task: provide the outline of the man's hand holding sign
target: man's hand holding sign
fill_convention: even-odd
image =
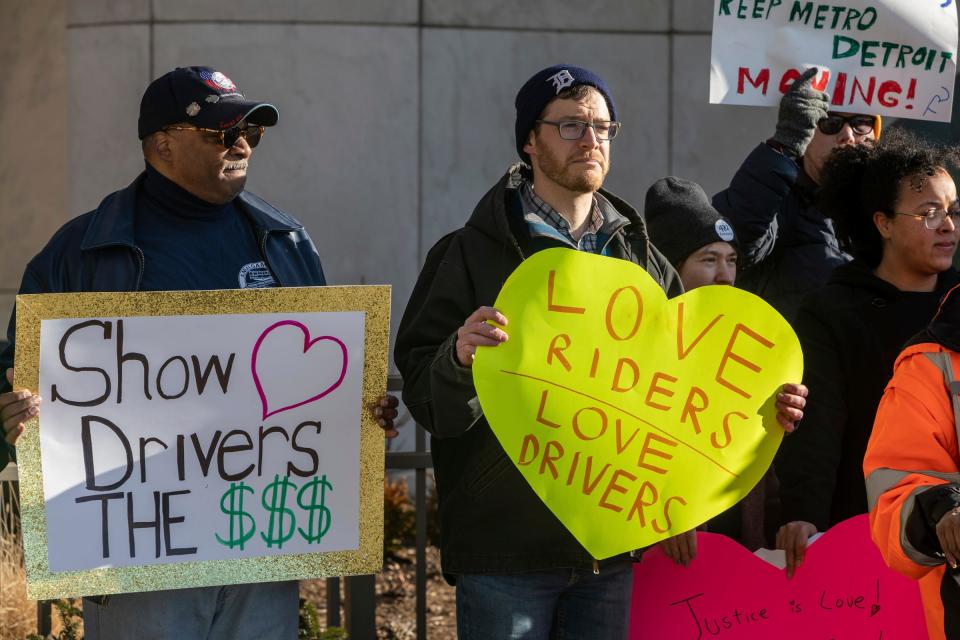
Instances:
[[[603,559],[689,530],[743,498],[768,467],[783,435],[776,414],[788,425],[804,402],[801,396],[780,392],[785,381],[801,379],[801,356],[794,332],[774,310],[750,294],[727,287],[706,287],[668,302],[651,278],[632,265],[579,252],[547,250],[530,257],[506,282],[494,309],[479,309],[458,333],[457,358],[467,365],[475,346],[500,345],[495,349],[478,349],[473,364],[474,380],[485,414],[506,452],[536,492],[595,558]],[[482,318],[511,321],[510,340],[502,328],[484,329],[477,324]],[[573,283],[586,280],[595,284],[587,291]]]
[[[0,394],[0,419],[2,426],[2,435],[5,442],[10,445],[15,445],[25,428],[25,423],[38,415],[41,397],[25,389]],[[8,369],[5,373],[8,383],[12,386],[14,382],[13,369]]]

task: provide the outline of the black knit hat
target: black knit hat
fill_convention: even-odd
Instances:
[[[732,225],[714,208],[701,186],[694,182],[674,177],[667,177],[659,180],[647,191],[645,203],[645,217],[651,241],[661,251],[674,267],[678,267],[691,254],[709,244],[722,241],[736,246],[737,242]]]
[[[247,100],[230,78],[220,72],[208,67],[178,67],[153,81],[147,88],[142,98],[138,126],[138,137],[141,139],[172,124],[186,122],[201,128],[224,130],[234,126],[245,118],[252,125],[272,126],[277,123],[279,115],[276,107],[269,103]]]
[[[608,89],[601,77],[586,69],[570,65],[554,65],[538,72],[527,81],[519,91],[515,99],[516,115],[515,131],[517,151],[523,161],[529,164],[531,159],[523,150],[533,126],[546,107],[558,94],[567,89],[582,85],[592,86],[604,97],[612,120],[616,120],[616,110]]]

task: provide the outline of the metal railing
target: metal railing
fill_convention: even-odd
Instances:
[[[416,546],[415,567],[415,587],[416,597],[415,612],[417,640],[427,640],[427,611],[426,592],[427,574],[426,551],[427,541],[426,470],[432,468],[432,457],[426,447],[426,433],[421,426],[415,424],[415,451],[391,452],[386,453],[386,470],[413,470],[415,495],[415,542]],[[341,578],[327,578],[327,626],[345,626],[352,640],[376,640],[376,604],[374,575],[344,577],[344,610],[346,621],[340,622],[340,588]],[[398,376],[390,376],[388,380],[388,391],[399,393],[402,389],[402,379]]]

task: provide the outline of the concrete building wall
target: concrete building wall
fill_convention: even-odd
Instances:
[[[611,86],[624,127],[614,146],[608,187],[641,208],[647,186],[668,173],[700,181],[709,193],[722,188],[750,149],[773,132],[773,110],[707,104],[712,0],[601,0],[589,6],[567,0],[355,0],[351,2],[217,0],[0,0],[15,16],[1,24],[4,73],[0,117],[6,135],[0,137],[0,208],[6,233],[0,234],[0,311],[5,317],[26,261],[64,220],[95,207],[105,194],[129,183],[143,167],[135,127],[140,97],[148,81],[175,66],[206,63],[225,71],[249,97],[268,99],[281,109],[280,125],[269,132],[251,160],[249,188],[301,218],[315,239],[331,283],[388,283],[393,285],[395,328],[425,254],[435,240],[463,223],[477,201],[516,157],[513,139],[513,100],[517,89],[534,71],[558,61],[579,64],[598,71]]]
[[[70,93],[66,60],[66,9],[62,0],[36,0],[26,1],[0,0],[0,111],[0,274],[0,322],[5,336],[7,323],[26,263],[46,241],[52,232],[70,218],[67,205],[68,175],[70,162],[67,117]]]

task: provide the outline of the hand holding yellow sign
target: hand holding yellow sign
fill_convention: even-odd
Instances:
[[[776,418],[775,398],[782,385],[802,378],[802,352],[792,328],[774,309],[754,295],[728,286],[706,286],[669,301],[649,274],[631,263],[566,249],[550,249],[528,259],[508,278],[495,305],[508,318],[510,339],[496,348],[479,348],[473,366],[475,386],[486,417],[505,450],[537,494],[594,557],[601,559],[647,545],[693,528],[741,500],[768,469],[783,435]]]

